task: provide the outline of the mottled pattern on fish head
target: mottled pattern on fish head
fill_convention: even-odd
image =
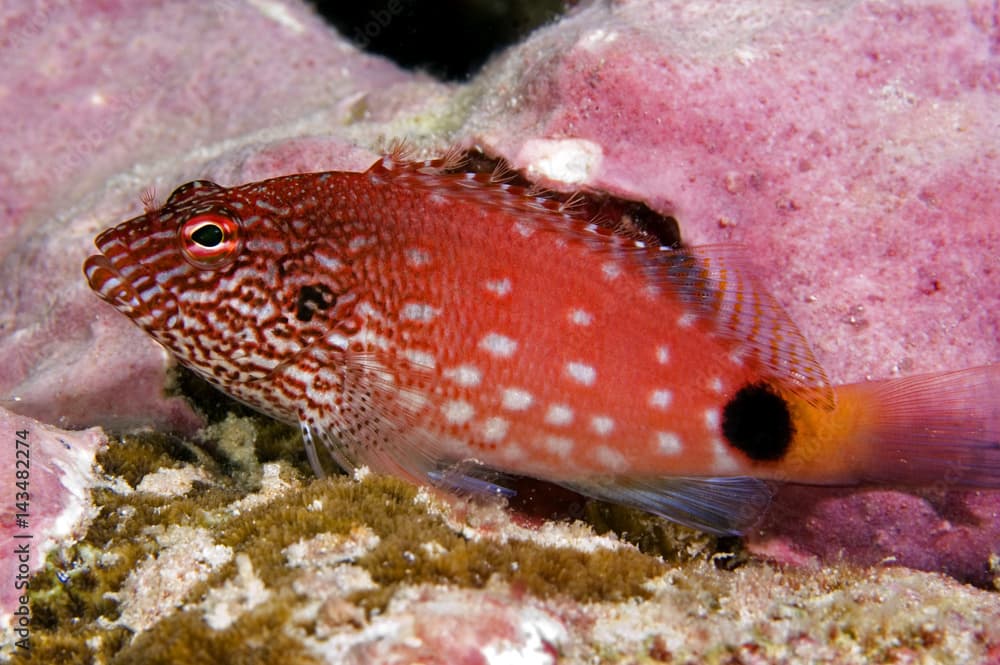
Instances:
[[[294,361],[315,340],[330,330],[330,323],[350,302],[342,257],[333,255],[334,245],[318,242],[324,226],[315,219],[316,202],[307,195],[297,196],[295,184],[286,180],[280,193],[267,187],[267,182],[227,189],[208,181],[194,181],[177,188],[164,205],[106,231],[94,241],[103,255],[89,257],[84,270],[94,290],[175,354],[181,362],[240,399],[284,419],[295,419],[295,409],[258,395],[280,364]],[[341,323],[348,331],[353,324],[347,311]]]

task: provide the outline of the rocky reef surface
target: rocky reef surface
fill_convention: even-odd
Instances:
[[[385,478],[313,480],[304,468],[294,432],[245,414],[237,417],[177,379],[163,351],[88,291],[79,269],[96,232],[141,211],[140,194],[153,187],[160,201],[176,185],[202,176],[227,185],[304,170],[363,169],[374,159],[381,139],[406,136],[421,150],[477,145],[553,189],[606,191],[676,217],[687,243],[738,242],[747,246],[762,279],[797,321],[835,383],[1000,362],[1000,198],[996,178],[1000,147],[1000,13],[987,2],[679,3],[631,0],[583,5],[499,55],[466,84],[446,84],[358,50],[296,2],[5,5],[2,11],[0,109],[10,122],[0,141],[0,402],[4,437],[32,432],[33,629],[33,653],[13,648],[15,620],[7,631],[9,654],[38,662],[180,662],[450,662],[856,662],[921,660],[992,663],[999,657],[1000,493],[938,486],[915,490],[784,487],[764,525],[743,544],[716,541],[628,511],[580,503],[556,521],[529,519],[496,506],[451,502]],[[16,445],[5,445],[3,541],[14,543]],[[5,546],[2,603],[8,620],[17,607],[17,555]],[[114,434],[108,444],[96,430],[67,432],[98,424]]]

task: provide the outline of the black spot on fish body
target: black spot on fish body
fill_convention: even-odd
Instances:
[[[321,283],[303,286],[299,292],[296,304],[296,318],[302,322],[310,322],[317,311],[328,310],[336,302],[336,296],[330,288]]]
[[[723,409],[722,431],[728,442],[755,461],[777,461],[783,458],[787,452],[794,432],[790,410],[785,400],[766,383],[756,383],[742,387]]]

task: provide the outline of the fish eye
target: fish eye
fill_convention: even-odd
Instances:
[[[191,233],[191,240],[204,249],[210,249],[221,244],[224,238],[224,233],[221,227],[216,223],[206,222],[201,224],[198,228]]]
[[[729,443],[755,461],[777,461],[783,458],[787,452],[794,434],[791,412],[785,399],[766,383],[754,383],[742,387],[726,405],[723,411],[722,432]]]
[[[228,266],[236,259],[242,246],[241,227],[238,219],[231,215],[215,212],[196,214],[181,224],[179,236],[182,252],[186,260],[197,268],[206,269],[217,269]]]

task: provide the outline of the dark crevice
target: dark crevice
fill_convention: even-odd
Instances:
[[[443,80],[460,81],[469,78],[495,53],[519,41],[533,30],[560,15],[572,3],[565,0],[443,0],[439,2],[420,2],[416,0],[362,0],[358,2],[315,2],[314,6],[327,22],[363,50],[387,57],[406,69],[421,70]]]

